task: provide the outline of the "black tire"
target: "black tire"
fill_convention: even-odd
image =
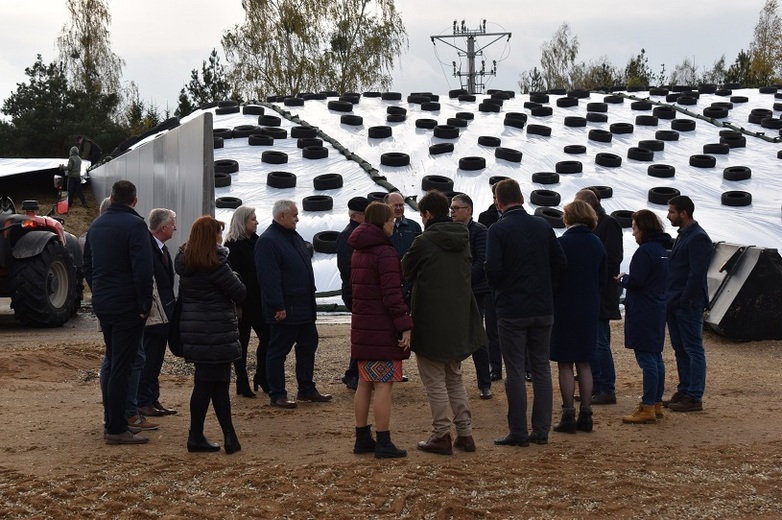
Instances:
[[[451,125],[439,125],[434,128],[434,136],[443,139],[455,139],[459,137],[459,128]]]
[[[655,138],[664,141],[679,141],[679,132],[674,130],[658,130],[655,134]]]
[[[353,103],[348,101],[332,100],[327,102],[327,109],[338,112],[352,112],[353,108]]]
[[[658,117],[658,119],[673,120],[676,116],[676,110],[671,107],[667,106],[658,106],[654,108],[653,113],[654,116]]]
[[[266,135],[275,139],[286,139],[288,135],[287,130],[282,128],[270,127],[263,127],[260,132],[262,135]]]
[[[607,143],[612,141],[613,135],[610,131],[605,130],[601,129],[591,129],[588,134],[588,139],[599,142]]]
[[[406,120],[407,116],[406,114],[387,114],[386,119],[387,122],[392,123],[398,123],[403,122]]]
[[[234,173],[239,171],[239,164],[236,160],[228,159],[223,159],[214,161],[214,171],[217,173]]]
[[[648,111],[652,110],[652,106],[651,102],[647,101],[636,101],[632,102],[630,106],[631,110],[644,111]]]
[[[368,128],[368,136],[371,138],[386,138],[391,137],[392,133],[392,129],[388,126],[376,126]]]
[[[598,193],[600,200],[609,199],[607,198],[612,198],[613,194],[613,189],[609,186],[596,185],[594,186],[589,186],[589,188],[595,189]]]
[[[221,137],[214,137],[213,140],[213,149],[219,149],[224,147],[224,139]]]
[[[764,94],[776,94],[778,90],[778,86],[761,86],[763,87],[759,87],[759,93]]]
[[[415,124],[416,128],[422,128],[431,130],[437,126],[438,122],[433,119],[422,118],[416,120]]]
[[[308,146],[302,149],[302,157],[309,159],[323,159],[328,157],[329,153],[328,148],[321,146]]]
[[[369,203],[374,202],[384,202],[385,198],[388,196],[389,192],[370,192],[366,197]]]
[[[608,95],[604,97],[603,101],[608,104],[623,104],[624,102],[624,97],[617,95]]]
[[[313,237],[313,247],[316,252],[331,254],[337,253],[337,239],[340,233],[337,231],[322,231],[317,233]]]
[[[549,103],[550,98],[548,94],[542,93],[530,93],[529,95],[529,99],[531,102],[538,103]]]
[[[635,119],[635,124],[639,126],[658,126],[658,118],[653,115],[638,115]]]
[[[655,204],[667,205],[669,200],[674,197],[680,195],[680,191],[678,189],[671,187],[652,187],[648,192],[648,201]]]
[[[552,227],[557,229],[561,229],[566,227],[563,219],[563,212],[557,209],[549,207],[540,207],[534,210],[534,215],[542,218],[548,222]]]
[[[782,119],[770,117],[768,118],[763,118],[761,121],[761,127],[771,129],[782,129]]]
[[[694,97],[690,96],[681,95],[677,98],[676,103],[680,105],[689,106],[696,105],[698,101],[698,99]]]
[[[621,166],[622,160],[620,156],[610,153],[605,152],[601,152],[596,155],[595,160],[596,164],[606,167],[617,167]]]
[[[526,122],[528,118],[527,114],[520,112],[509,112],[505,113],[505,119],[514,119],[521,120],[525,122]]]
[[[295,97],[287,97],[283,102],[285,106],[303,106],[304,104],[304,99]]]
[[[671,129],[681,132],[684,131],[691,131],[695,130],[696,126],[696,122],[691,119],[673,119],[671,122]]]
[[[297,148],[301,149],[312,146],[319,147],[323,147],[323,140],[319,138],[315,137],[302,137],[297,140]]]
[[[467,156],[469,157],[464,157],[459,160],[459,169],[467,171],[475,171],[485,169],[486,165],[486,161],[484,157],[476,156]]]
[[[261,128],[257,125],[240,125],[233,128],[232,131],[232,138],[238,138],[247,137],[252,134],[259,132]]]
[[[458,98],[458,96],[467,94],[467,91],[464,89],[451,89],[453,90],[449,90],[449,98],[452,99]]]
[[[299,139],[302,138],[317,138],[317,129],[312,127],[306,126],[295,126],[290,129],[290,137]]]
[[[521,162],[523,155],[521,151],[505,147],[497,147],[495,150],[495,156],[496,158],[505,160],[510,162],[519,163]]]
[[[526,123],[526,119],[516,118],[510,118],[506,116],[503,122],[504,126],[509,126],[521,129],[525,127]]]
[[[468,119],[457,117],[452,118],[448,118],[446,121],[446,125],[452,126],[458,128],[466,128],[469,123]]]
[[[314,195],[305,197],[302,201],[302,208],[306,211],[330,211],[333,207],[333,197],[326,195]]]
[[[675,167],[671,165],[663,164],[651,164],[647,169],[647,175],[658,178],[669,178],[675,176]]]
[[[566,145],[563,149],[564,153],[569,154],[582,154],[586,153],[586,146],[582,145]]]
[[[551,128],[547,126],[534,124],[527,125],[527,134],[539,135],[544,136],[550,136],[552,132]]]
[[[552,206],[557,206],[561,201],[561,197],[559,193],[551,190],[540,189],[530,191],[530,202],[535,205],[551,207]]]
[[[579,116],[568,116],[564,118],[564,125],[568,127],[586,127],[587,123],[586,118]]]
[[[313,180],[314,190],[326,190],[342,188],[344,183],[342,175],[335,173],[317,175]]]
[[[752,196],[749,192],[741,191],[726,191],[721,196],[721,202],[723,205],[737,207],[750,205],[752,202]]]
[[[232,129],[224,128],[216,128],[214,129],[213,130],[213,137],[217,138],[219,137],[225,139],[229,139],[233,138]]]
[[[237,106],[233,106],[221,107],[216,108],[215,113],[217,115],[224,115],[238,113],[240,112],[240,108],[237,104]]]
[[[455,116],[456,118],[465,120],[469,121],[474,120],[474,113],[470,112],[457,112]]]
[[[728,117],[729,112],[728,109],[720,107],[711,106],[703,109],[703,116],[708,118],[712,118],[719,119]]]
[[[639,147],[629,147],[627,155],[628,159],[640,161],[649,162],[654,159],[654,152],[651,150]]]
[[[267,173],[267,185],[274,188],[281,189],[294,188],[297,183],[297,178],[295,174],[289,172],[277,171]]]
[[[391,101],[398,101],[402,99],[402,94],[399,92],[382,92],[381,94],[381,98],[382,100]]]
[[[406,115],[407,113],[407,109],[403,107],[397,106],[388,106],[386,110],[387,114],[402,115]]]
[[[262,162],[273,164],[283,164],[288,162],[288,155],[284,152],[269,150],[271,151],[264,151],[261,158]]]
[[[536,172],[532,174],[531,178],[534,183],[547,185],[559,183],[560,177],[558,173],[550,172]]]
[[[281,118],[277,116],[271,115],[261,115],[258,119],[258,123],[260,126],[273,127],[279,127],[281,124]]]
[[[653,152],[660,151],[664,151],[665,144],[663,140],[655,139],[648,140],[643,140],[639,141],[638,147],[641,148],[653,151]]]
[[[720,137],[720,143],[727,144],[731,149],[736,148],[742,148],[746,146],[746,137],[742,135],[727,135]]]
[[[430,155],[438,155],[444,153],[453,152],[454,148],[453,143],[440,143],[429,146],[429,151]]]
[[[238,102],[234,100],[222,100],[217,102],[217,106],[222,107],[234,107],[238,106]]]
[[[538,117],[542,117],[551,116],[553,113],[553,108],[549,106],[538,106],[532,108],[530,112],[532,116]]]
[[[230,186],[231,182],[231,178],[230,174],[226,173],[216,172],[214,176],[214,186],[217,188]]]
[[[218,197],[215,202],[215,206],[218,208],[224,208],[235,209],[242,205],[242,199],[235,197]]]
[[[616,210],[611,213],[611,216],[615,218],[622,228],[632,228],[632,217],[633,211],[629,210]]]
[[[248,136],[248,145],[253,146],[272,146],[274,143],[274,139],[268,135],[258,134],[253,134]]]
[[[242,113],[245,115],[264,115],[265,111],[264,107],[259,105],[254,105],[244,105],[242,108]]]
[[[782,150],[781,150],[777,152],[777,157],[778,159],[782,159]]]
[[[691,156],[689,160],[689,165],[694,167],[703,168],[713,168],[716,164],[716,158],[710,155],[697,154]]]
[[[436,190],[444,193],[446,192],[453,191],[454,182],[450,178],[438,175],[427,175],[422,178],[422,191],[427,192],[432,190]]]
[[[467,102],[475,102],[476,100],[476,96],[471,94],[466,94],[458,96],[458,101]]]
[[[501,139],[497,137],[493,136],[479,136],[478,140],[478,144],[482,146],[492,147],[495,148],[501,146]]]
[[[355,115],[350,114],[346,114],[341,116],[340,123],[345,125],[352,126],[361,126],[363,123],[363,117]]]
[[[656,88],[650,88],[649,91],[649,95],[652,96],[666,96],[668,95],[670,91],[666,88],[660,87]]]
[[[588,112],[586,115],[587,122],[593,122],[600,123],[607,122],[608,118],[607,114],[594,112]]]
[[[395,167],[399,167],[406,166],[410,164],[410,157],[408,154],[400,152],[389,152],[381,154],[381,164],[387,166]]]
[[[608,111],[607,104],[603,102],[591,102],[586,104],[586,111],[591,112],[604,113]]]
[[[557,162],[555,166],[555,171],[560,174],[568,174],[581,173],[583,170],[583,165],[581,161],[569,160]]]
[[[749,179],[751,176],[751,170],[749,167],[741,166],[732,166],[724,169],[723,174],[723,179],[731,181],[739,181]]]
[[[730,98],[730,102],[733,103],[745,103],[749,101],[749,98],[745,96],[731,96]]]
[[[78,288],[79,277],[71,256],[63,245],[53,237],[46,245],[41,253],[33,257],[15,259],[11,262],[8,281],[11,298],[11,306],[14,310],[14,317],[24,324],[39,327],[60,327],[78,310],[79,293]]]
[[[578,106],[578,98],[572,97],[564,97],[557,99],[556,104],[559,107],[573,107]]]
[[[633,124],[620,122],[621,123],[614,123],[610,125],[609,129],[611,133],[616,134],[628,134],[633,133],[634,129]]]
[[[590,94],[589,90],[580,88],[575,88],[567,91],[567,96],[572,98],[581,99],[589,98]]]
[[[500,112],[501,108],[501,106],[496,104],[490,103],[485,101],[485,102],[479,104],[478,110],[481,112],[496,112],[496,113]]]
[[[727,154],[730,152],[730,148],[728,144],[722,143],[710,143],[703,145],[703,154]]]

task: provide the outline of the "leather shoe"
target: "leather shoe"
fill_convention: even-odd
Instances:
[[[500,439],[496,439],[494,442],[495,445],[506,446],[529,447],[529,441],[522,438],[518,437],[509,434],[505,437]]]
[[[531,432],[529,435],[529,442],[534,444],[543,445],[548,444],[548,440],[547,436],[539,435],[535,432]]]
[[[286,398],[280,398],[278,399],[271,399],[270,404],[272,406],[287,409],[292,409],[297,407],[297,402],[291,401]]]
[[[301,401],[318,402],[328,402],[332,400],[332,394],[321,394],[316,390],[311,393],[307,394],[301,394],[297,396],[297,399]]]
[[[140,436],[129,431],[126,431],[120,434],[105,434],[104,437],[105,443],[109,445],[128,444],[143,444],[148,442],[149,438]]]
[[[153,404],[155,408],[161,411],[166,415],[174,415],[178,413],[176,409],[169,409],[161,405],[159,401],[155,401]]]
[[[452,455],[453,451],[450,433],[449,433],[437,439],[433,434],[427,441],[422,441],[418,442],[417,447],[419,450],[431,453],[445,455]]]
[[[457,436],[457,437],[453,444],[453,447],[460,449],[466,452],[476,452],[476,446],[473,438],[470,434],[470,436]]]
[[[498,372],[495,372],[490,374],[490,380],[493,381],[497,381],[502,380],[502,373]]]
[[[493,397],[492,391],[489,387],[485,387],[480,389],[480,398],[484,400],[492,399]]]
[[[147,405],[145,406],[139,406],[138,411],[145,416],[159,417],[166,415],[163,411],[158,409],[152,405]]]

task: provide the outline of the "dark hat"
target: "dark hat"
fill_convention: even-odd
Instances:
[[[368,200],[364,197],[354,197],[349,200],[348,204],[348,208],[351,210],[364,213],[368,205]]]

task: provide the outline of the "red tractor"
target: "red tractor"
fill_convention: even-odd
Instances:
[[[4,196],[0,200],[0,296],[10,296],[16,319],[28,325],[43,327],[61,327],[79,308],[82,297],[82,288],[80,270],[82,263],[82,252],[77,238],[63,229],[62,222],[52,217],[35,215],[40,206],[36,200],[22,201],[22,214],[17,214],[15,205],[11,199]]]

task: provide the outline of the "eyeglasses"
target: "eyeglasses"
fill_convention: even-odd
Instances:
[[[453,211],[459,210],[462,209],[466,209],[469,207],[467,206],[450,206],[450,210]]]

